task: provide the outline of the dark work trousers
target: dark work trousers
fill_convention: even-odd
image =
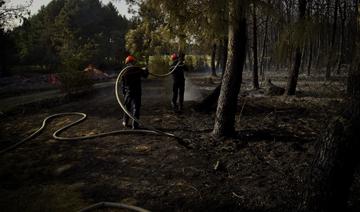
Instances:
[[[126,94],[124,98],[124,103],[126,108],[135,118],[139,119],[140,114],[141,98],[141,94],[134,95],[130,94]],[[129,116],[124,113],[123,121],[127,124],[129,120]],[[137,128],[139,126],[138,123],[133,120],[132,121],[132,126],[133,128]]]
[[[184,96],[185,80],[174,81],[173,86],[173,95],[172,102],[173,106],[177,106],[177,100],[179,96],[179,105],[182,109],[183,106]]]

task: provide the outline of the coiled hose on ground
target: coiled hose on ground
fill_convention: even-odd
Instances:
[[[62,127],[54,132],[52,136],[54,139],[63,141],[76,140],[82,140],[118,134],[127,134],[131,133],[138,134],[144,134],[144,133],[161,135],[166,136],[172,137],[177,139],[181,139],[173,134],[161,131],[154,128],[150,126],[147,126],[133,116],[126,108],[121,100],[118,90],[122,78],[127,71],[129,67],[125,67],[125,68],[121,70],[117,77],[115,85],[115,96],[119,105],[124,112],[132,119],[145,129],[127,130],[118,130],[107,132],[91,135],[82,136],[74,137],[63,137],[59,135],[62,132],[71,127],[76,125],[85,120],[88,116],[84,113],[78,112],[71,112],[59,113],[51,115],[45,118],[42,123],[42,126],[29,136],[18,142],[0,151],[0,155],[15,149],[22,144],[38,135],[45,127],[48,121],[57,117],[73,115],[80,116],[80,118]],[[152,73],[149,73],[156,77],[165,77],[171,75],[176,68],[177,68],[180,63],[180,60],[173,69],[171,69],[168,73],[160,75]]]
[[[54,139],[62,141],[75,140],[82,140],[112,135],[119,134],[134,133],[138,134],[142,134],[146,133],[166,136],[178,139],[181,139],[173,134],[161,131],[149,126],[144,125],[141,121],[135,118],[126,108],[122,102],[118,93],[119,83],[121,83],[121,79],[128,70],[129,67],[125,67],[127,68],[122,69],[118,76],[116,80],[115,87],[115,94],[117,101],[121,108],[130,118],[138,123],[145,129],[127,130],[119,130],[101,133],[93,135],[82,136],[74,137],[63,137],[59,135],[62,132],[71,127],[76,125],[85,120],[87,116],[85,113],[77,112],[69,112],[54,114],[47,117],[42,121],[42,126],[29,136],[18,142],[0,151],[0,155],[15,149],[22,144],[38,135],[45,127],[48,121],[57,117],[73,115],[80,116],[80,118],[75,121],[68,124],[55,131],[52,136]],[[148,212],[148,210],[135,206],[120,203],[104,202],[100,202],[82,209],[81,212],[88,211],[105,207],[120,208],[127,209],[140,212]],[[170,72],[161,75],[150,73],[152,75],[156,77],[165,77],[171,75],[181,62],[179,61],[174,68],[170,70]]]

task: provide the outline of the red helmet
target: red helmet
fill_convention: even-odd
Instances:
[[[134,56],[130,55],[128,56],[127,56],[125,60],[125,64],[132,63],[130,62],[135,62],[136,60],[136,58]]]
[[[178,57],[176,53],[173,53],[171,56],[171,60],[174,61],[178,59]]]

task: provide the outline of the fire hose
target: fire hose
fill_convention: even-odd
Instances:
[[[15,149],[22,144],[38,135],[45,127],[48,121],[57,117],[73,115],[80,116],[80,118],[66,125],[55,131],[52,135],[54,139],[62,141],[77,140],[82,140],[118,134],[151,134],[167,136],[173,138],[180,139],[180,138],[170,133],[165,132],[158,130],[151,126],[147,126],[140,121],[131,114],[126,108],[121,100],[118,92],[119,84],[122,78],[126,73],[129,69],[129,66],[121,70],[117,77],[115,84],[115,96],[119,105],[124,112],[132,119],[140,125],[144,129],[128,130],[118,130],[107,132],[91,135],[72,137],[65,137],[58,135],[67,129],[80,123],[84,121],[87,117],[86,113],[76,112],[71,112],[59,113],[48,116],[42,121],[42,126],[29,136],[18,142],[0,151],[0,155]],[[149,73],[156,77],[165,77],[171,75],[179,65],[180,61],[166,74],[160,74]]]
[[[115,96],[119,105],[124,112],[132,119],[145,129],[127,130],[118,130],[91,135],[74,137],[63,137],[59,135],[63,131],[84,121],[87,117],[86,113],[76,112],[71,112],[59,113],[51,115],[45,118],[42,123],[42,126],[29,136],[18,142],[0,151],[0,155],[15,149],[22,144],[38,135],[45,127],[48,121],[57,117],[72,115],[81,116],[80,118],[62,127],[54,132],[52,136],[54,139],[62,141],[77,140],[82,140],[112,135],[119,134],[133,133],[142,134],[146,133],[159,135],[166,136],[178,139],[181,139],[173,134],[161,131],[149,126],[144,125],[141,121],[134,117],[127,109],[124,105],[120,98],[118,91],[119,83],[124,75],[129,69],[129,67],[124,67],[126,68],[122,69],[117,77],[115,84]],[[105,207],[120,208],[127,209],[140,212],[149,212],[148,210],[135,206],[120,203],[104,202],[100,202],[80,210],[81,212],[90,211],[96,209]],[[179,61],[174,68],[171,69],[169,73],[164,74],[160,74],[149,73],[156,77],[166,77],[172,74],[179,65],[181,61]]]
[[[131,210],[139,212],[151,212],[147,210],[139,207],[125,204],[121,203],[105,202],[100,202],[93,205],[92,205],[80,210],[79,212],[85,212],[90,211],[96,209],[109,207],[114,208],[119,208]]]

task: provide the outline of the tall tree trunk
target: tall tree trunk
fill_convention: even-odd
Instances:
[[[295,59],[293,69],[290,69],[291,71],[289,75],[288,83],[287,84],[287,88],[285,94],[288,95],[295,95],[298,78],[300,66],[301,64],[302,54],[300,45],[296,47]],[[299,21],[302,21],[305,17],[307,2],[307,0],[298,0],[299,4]]]
[[[221,39],[219,42],[219,47],[217,49],[216,60],[216,64],[215,69],[218,70],[220,69],[222,57],[222,53],[224,46],[223,48],[223,43]]]
[[[315,157],[311,166],[311,170],[306,180],[306,184],[303,196],[303,200],[299,207],[300,211],[318,212],[337,211],[347,211],[347,203],[350,187],[353,180],[354,169],[358,165],[359,157],[360,144],[357,139],[360,135],[360,53],[359,49],[360,45],[360,39],[357,32],[357,47],[353,54],[351,71],[349,72],[348,91],[350,98],[349,107],[347,111],[339,117],[330,122],[328,127],[318,143]],[[358,27],[360,27],[360,16],[358,22]]]
[[[353,122],[343,117],[338,117],[331,122],[318,142],[315,157],[311,165],[311,170],[309,176],[307,176],[305,190],[303,194],[303,201],[300,207],[300,211],[313,212],[346,211],[346,205],[349,193],[349,189],[353,179],[354,169],[358,160],[357,152],[359,148],[356,136],[360,130],[358,126],[353,124],[359,124],[359,121]]]
[[[212,46],[211,62],[211,76],[216,76],[216,69],[215,65],[216,53],[217,46],[215,42],[214,42]]]
[[[226,67],[228,56],[228,38],[225,38],[223,41],[222,57],[221,64],[222,76],[222,78],[225,72],[226,68]]]
[[[246,32],[247,27],[245,15],[245,9],[247,6],[242,2],[235,0],[229,1],[229,16],[230,24],[229,22],[228,47],[228,59],[226,65],[226,69],[222,80],[222,84],[216,112],[215,123],[213,131],[214,137],[229,136],[233,135],[235,131],[235,117],[237,106],[237,98],[239,93],[242,80],[242,73],[246,55],[247,31]]]
[[[246,48],[247,48],[246,55],[247,53],[247,64],[245,61],[245,69],[249,71],[252,71],[253,65],[253,57],[251,48],[248,44]]]
[[[295,95],[298,78],[301,62],[302,53],[300,47],[297,47],[296,49],[294,66],[292,67],[294,68],[290,69],[291,71],[289,75],[288,83],[287,84],[286,95]]]
[[[321,36],[319,36],[318,40],[317,38],[317,43],[315,48],[316,50],[316,59],[315,68],[316,70],[320,69],[321,62],[321,58],[322,54],[320,50],[321,49],[321,45],[322,41],[321,40]]]
[[[344,40],[345,25],[346,17],[346,10],[347,4],[344,0],[343,7],[339,6],[340,15],[341,19],[341,26],[340,31],[341,29],[340,38],[339,54],[337,68],[336,73],[339,74],[340,74],[340,71],[343,59]]]
[[[325,79],[328,80],[331,78],[331,70],[333,65],[334,55],[335,47],[334,49],[335,43],[336,34],[337,26],[337,22],[338,10],[339,0],[335,0],[334,15],[334,21],[332,29],[331,40],[330,46],[327,63]]]
[[[302,51],[302,58],[300,68],[300,69],[303,74],[305,66],[306,62],[305,57],[306,59],[307,53],[306,45],[304,44],[301,51]]]
[[[308,58],[307,63],[308,61],[307,68],[307,76],[310,76],[311,74],[311,68],[313,60],[313,56],[314,42],[313,38],[309,38],[309,45]],[[308,2],[307,11],[307,16],[311,17],[313,12],[313,1],[311,0]]]
[[[258,70],[258,53],[257,34],[257,19],[256,10],[256,6],[257,5],[253,4],[253,9],[252,13],[253,21],[253,56],[254,60],[253,69],[252,76],[253,74],[253,88],[255,89],[259,89]]]
[[[260,74],[263,81],[265,79],[264,66],[264,61],[267,47],[266,43],[267,45],[268,33],[268,23],[269,17],[267,14],[265,21],[265,27],[264,32],[265,30],[264,34],[265,32],[264,36],[263,45],[261,57],[260,70]]]
[[[354,0],[355,11],[356,11],[354,15],[358,18],[356,20],[355,18],[355,23],[353,27],[354,38],[356,38],[356,40],[355,44],[353,48],[351,48],[351,53],[352,61],[349,72],[349,76],[347,82],[347,93],[350,97],[352,93],[356,92],[356,83],[357,85],[356,77],[352,77],[360,74],[360,46],[360,4],[359,0]],[[360,92],[360,90],[357,91],[358,92]]]
[[[313,41],[310,41],[309,54],[308,64],[307,69],[307,75],[310,76],[311,74],[312,59],[313,55]]]

